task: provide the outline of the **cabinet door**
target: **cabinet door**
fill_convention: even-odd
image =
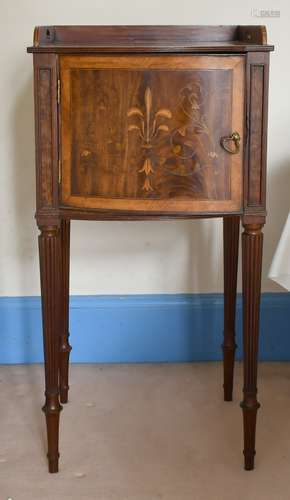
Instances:
[[[61,164],[62,172],[61,205],[89,209],[106,209],[154,212],[186,212],[199,213],[240,212],[242,200],[242,178],[244,111],[244,56],[238,56],[170,55],[138,56],[60,56],[61,101],[60,110]],[[235,155],[221,147],[221,137],[230,136],[234,130],[241,136],[241,148]]]

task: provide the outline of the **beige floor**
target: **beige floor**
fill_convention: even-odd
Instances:
[[[71,385],[70,402],[63,410],[61,424],[61,461],[59,474],[49,475],[46,467],[44,418],[39,409],[42,403],[43,375],[41,366],[0,366],[0,500],[158,500],[290,500],[290,364],[262,364],[260,370],[260,400],[262,404],[258,421],[256,470],[246,473],[242,468],[242,422],[239,404],[241,389],[241,366],[237,364],[234,403],[223,403],[221,395],[221,364],[211,363],[180,365],[73,365],[71,372]]]

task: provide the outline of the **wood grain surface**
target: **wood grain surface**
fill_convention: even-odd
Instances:
[[[236,155],[231,155],[223,150],[219,139],[237,129],[243,138],[243,114],[244,94],[243,83],[244,61],[243,56],[229,57],[168,56],[156,57],[75,57],[63,56],[60,61],[61,74],[62,204],[73,207],[148,210],[240,210],[242,197],[242,151]]]

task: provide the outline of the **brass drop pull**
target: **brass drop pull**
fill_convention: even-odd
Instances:
[[[225,136],[221,138],[220,143],[224,150],[231,154],[235,154],[239,153],[240,149],[240,140],[241,140],[240,136],[238,132],[234,131],[230,136]],[[229,144],[233,143],[234,147]]]

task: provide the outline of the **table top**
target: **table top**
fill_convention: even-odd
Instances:
[[[76,51],[89,53],[94,52],[164,52],[195,53],[206,52],[239,53],[255,51],[273,51],[273,46],[267,44],[267,35],[265,26],[172,26],[164,25],[162,26],[39,26],[35,28],[33,46],[28,48],[28,52],[52,52],[71,53]]]

